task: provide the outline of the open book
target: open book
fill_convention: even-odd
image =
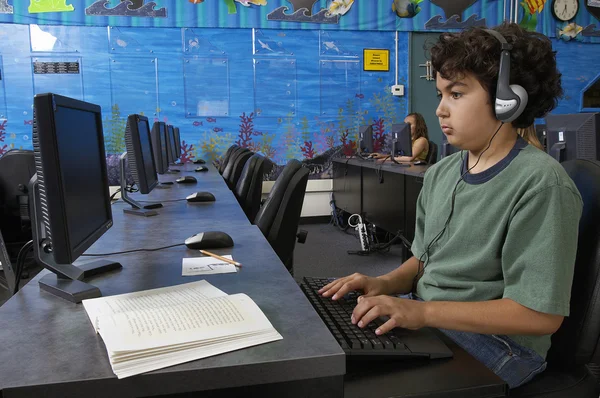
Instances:
[[[83,304],[96,332],[100,334],[106,346],[111,366],[118,379],[238,349],[282,339],[281,335],[276,331],[257,305],[245,294],[227,295],[204,280],[181,285],[113,296],[84,300]]]

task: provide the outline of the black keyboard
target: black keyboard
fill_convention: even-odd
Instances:
[[[396,328],[383,335],[377,336],[374,331],[386,321],[378,318],[362,329],[350,322],[351,314],[357,302],[359,292],[352,292],[335,301],[323,297],[318,294],[319,289],[334,280],[333,278],[318,278],[304,277],[300,285],[303,291],[315,309],[344,351],[349,359],[376,359],[409,358],[448,358],[453,356],[452,351],[439,338],[432,330],[426,328],[415,331],[400,328]]]

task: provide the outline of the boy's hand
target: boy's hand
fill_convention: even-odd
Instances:
[[[426,326],[425,312],[426,302],[381,295],[383,296],[367,297],[362,296],[358,298],[358,303],[353,312],[351,320],[353,324],[357,324],[361,328],[367,325],[376,318],[387,315],[390,319],[382,325],[376,330],[376,334],[380,335],[385,333],[396,327],[400,327],[415,330]]]
[[[332,300],[336,300],[342,297],[348,293],[355,290],[362,290],[365,296],[373,296],[387,293],[387,282],[381,279],[356,273],[349,276],[338,279],[328,284],[319,290],[318,293],[324,297],[328,297],[332,296]]]

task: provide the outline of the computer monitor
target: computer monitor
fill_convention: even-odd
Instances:
[[[440,159],[458,152],[460,152],[460,149],[451,145],[447,140],[447,138],[444,134],[443,137],[440,154]]]
[[[600,113],[580,113],[578,114],[546,115],[547,137],[547,153],[554,157],[557,161],[562,162],[569,160],[577,159],[600,160]]]
[[[365,153],[373,153],[373,130],[372,125],[367,125],[365,126],[359,126],[359,151]]]
[[[173,164],[177,161],[179,157],[177,152],[177,148],[175,136],[174,129],[172,125],[167,125],[168,138],[167,140],[168,162],[169,164]]]
[[[180,131],[179,127],[174,127],[175,139],[175,144],[176,148],[177,158],[180,158],[181,156],[181,140]]]
[[[30,150],[17,150],[13,149],[4,154],[0,159],[0,227],[10,258],[16,261],[18,253],[22,246],[31,239],[31,223],[29,213],[29,204],[28,185],[35,172],[34,152]]]
[[[392,157],[399,156],[412,156],[412,146],[411,127],[409,123],[400,123],[396,124],[392,124]]]
[[[127,150],[126,156],[130,172],[141,194],[148,194],[158,185],[158,181],[150,133],[149,125],[147,117],[140,115],[134,114],[128,116],[125,134],[125,141]],[[144,210],[162,207],[162,204],[158,203],[143,205],[133,200],[127,195],[126,178],[125,156],[122,156],[121,165],[121,196],[124,201],[133,207],[123,209],[124,213],[147,216],[156,215],[156,212]]]
[[[151,132],[151,139],[154,156],[155,163],[158,174],[163,174],[167,172],[168,168],[168,160],[167,139],[167,135],[166,124],[163,122],[156,121],[153,125]]]
[[[79,302],[84,299],[102,296],[99,289],[81,281],[86,277],[121,267],[120,263],[99,261],[75,267],[72,263],[103,235],[113,224],[103,134],[101,108],[93,104],[53,94],[39,94],[34,97],[33,142],[36,170],[29,187],[34,255],[37,263],[55,273],[39,279],[40,288],[72,302]]]

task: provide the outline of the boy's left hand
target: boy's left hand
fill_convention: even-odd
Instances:
[[[426,326],[425,313],[425,308],[426,302],[381,295],[372,297],[360,297],[352,315],[352,323],[362,327],[367,325],[376,318],[383,316],[389,316],[390,319],[377,329],[376,334],[381,335],[396,327],[400,327],[415,330]]]

